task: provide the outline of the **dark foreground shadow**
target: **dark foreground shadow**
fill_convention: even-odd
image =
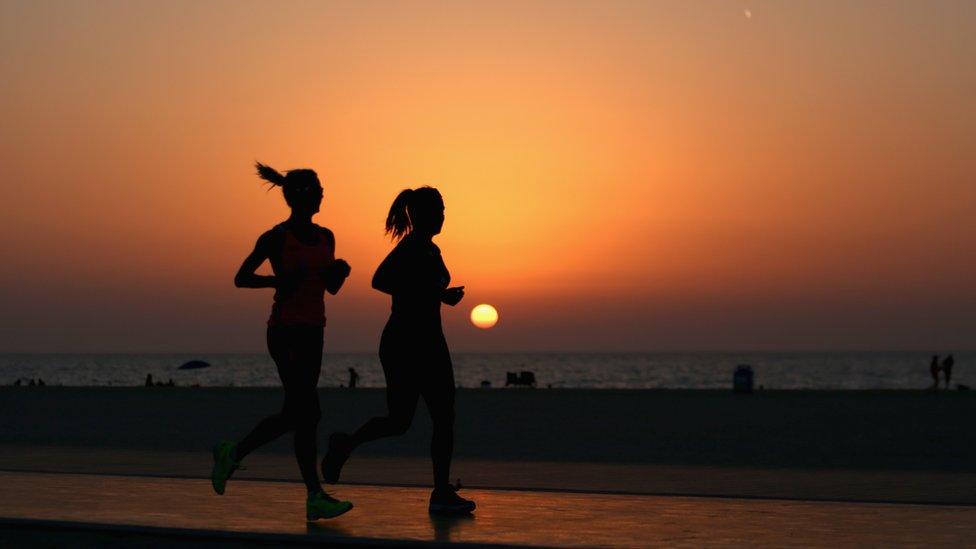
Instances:
[[[472,525],[476,517],[472,515],[444,516],[438,516],[430,515],[430,520],[434,533],[435,540],[439,542],[452,542],[452,537],[457,538],[457,534],[467,525]]]
[[[349,530],[344,528],[338,523],[334,521],[321,520],[319,521],[306,523],[306,531],[309,535],[331,537],[349,537],[352,535]]]

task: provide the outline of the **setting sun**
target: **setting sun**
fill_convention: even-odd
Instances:
[[[471,320],[474,325],[480,328],[487,329],[492,327],[498,322],[498,315],[497,311],[493,306],[486,304],[480,304],[472,309],[471,316]]]

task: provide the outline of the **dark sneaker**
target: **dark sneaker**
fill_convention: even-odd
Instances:
[[[344,433],[337,433],[330,435],[328,450],[321,463],[321,470],[324,482],[330,484],[336,484],[339,479],[342,467],[348,458],[351,452],[351,437]]]
[[[353,506],[351,502],[338,500],[330,496],[324,492],[317,492],[308,496],[306,507],[306,517],[308,521],[313,521],[322,518],[333,518],[341,515],[351,510]]]
[[[474,501],[463,498],[457,494],[457,489],[451,485],[445,488],[436,488],[431,494],[429,506],[429,513],[434,514],[457,515],[470,514],[475,510],[476,506]]]

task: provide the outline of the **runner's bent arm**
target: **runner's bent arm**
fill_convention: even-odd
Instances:
[[[234,279],[235,286],[239,288],[273,288],[277,287],[277,280],[276,276],[259,275],[254,272],[263,264],[263,262],[271,258],[272,238],[270,231],[261,235],[258,240],[253,251],[246,257],[241,266]]]
[[[387,294],[392,295],[399,289],[401,281],[399,277],[401,269],[399,267],[402,251],[399,247],[395,247],[384,259],[377,269],[372,279],[372,287],[375,289]]]
[[[350,267],[346,261],[342,259],[336,259],[326,268],[326,272],[323,275],[327,291],[332,295],[336,295],[341,288],[350,271]],[[334,255],[335,245],[335,239],[334,235],[330,230],[322,227],[322,237],[330,241]]]

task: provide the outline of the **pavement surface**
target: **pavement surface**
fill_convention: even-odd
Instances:
[[[456,459],[452,462],[452,481],[460,478],[465,486],[496,489],[517,489],[619,493],[637,495],[661,495],[895,503],[927,503],[953,505],[976,505],[976,473],[944,471],[767,468],[751,467],[682,466],[660,464],[482,460]],[[0,444],[0,471],[73,473],[209,479],[212,456],[210,451],[175,451],[59,446],[36,446]],[[354,455],[343,469],[343,483],[427,487],[433,481],[429,457],[375,457]],[[253,480],[299,481],[300,477],[294,456],[290,453],[266,452],[262,450],[247,457],[247,469],[238,472],[235,478]]]
[[[431,518],[426,511],[428,491],[422,488],[340,484],[332,493],[354,502],[356,508],[340,518],[308,524],[304,518],[304,489],[296,482],[232,480],[224,497],[215,495],[205,479],[53,473],[0,472],[0,538],[22,546],[44,539],[57,543],[102,544],[106,536],[141,535],[159,545],[307,544],[328,545],[421,545],[466,544],[486,546],[610,547],[677,546],[700,547],[739,546],[875,546],[898,547],[971,546],[976,507],[968,506],[693,497],[488,489],[462,491],[479,504],[473,517],[447,519]]]

